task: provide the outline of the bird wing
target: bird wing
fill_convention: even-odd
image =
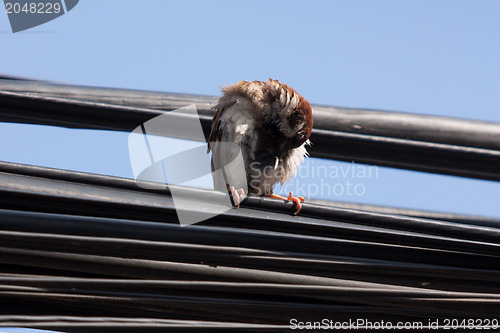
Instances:
[[[235,101],[229,101],[227,102],[221,101],[214,107],[215,113],[212,123],[211,132],[209,136],[208,151],[212,151],[211,166],[215,190],[225,192],[231,186],[237,189],[243,188],[246,194],[247,184],[245,167],[242,155],[238,157],[241,152],[241,139],[237,132],[238,123],[232,120],[238,116],[239,108]]]

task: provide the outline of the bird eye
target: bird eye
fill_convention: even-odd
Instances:
[[[293,139],[292,143],[294,148],[299,147],[305,140],[305,133],[299,132],[293,138]]]

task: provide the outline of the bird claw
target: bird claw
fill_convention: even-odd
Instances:
[[[239,209],[241,201],[244,199],[245,195],[244,190],[241,188],[240,188],[236,190],[232,185],[229,189],[230,194],[232,198],[233,206]]]
[[[282,200],[295,202],[297,209],[294,214],[295,215],[297,215],[300,211],[302,207],[302,203],[305,201],[304,197],[300,196],[293,197],[292,194],[292,192],[290,192],[287,198],[284,197],[279,195],[273,194],[270,195],[271,198],[281,199]]]

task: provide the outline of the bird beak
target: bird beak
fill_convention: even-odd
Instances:
[[[274,170],[276,170],[278,166],[280,160],[276,155],[275,158]]]

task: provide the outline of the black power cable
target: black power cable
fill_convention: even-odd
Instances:
[[[500,224],[498,219],[329,202],[306,202],[299,216],[288,215],[292,204],[266,198],[248,197],[239,209],[233,209],[201,223],[187,227],[179,226],[170,186],[163,190],[142,188],[130,179],[11,163],[0,161],[0,326],[43,328],[69,332],[154,331],[245,331],[280,332],[292,329],[293,320],[324,323],[325,318],[337,324],[354,321],[368,331],[374,331],[367,323],[421,323],[417,331],[428,332],[446,328],[446,319],[457,319],[457,331],[470,331],[470,318],[494,331],[499,329],[500,297]],[[314,156],[494,180],[499,180],[499,124],[388,112],[316,107],[312,152]],[[0,120],[71,127],[129,131],[163,112],[193,103],[197,105],[203,128],[207,131],[211,118],[210,107],[217,98],[210,97],[70,86],[23,80],[0,80]],[[219,199],[223,194],[207,190],[175,187],[176,193],[209,201]]]
[[[310,156],[429,172],[490,180],[500,180],[500,124],[496,123],[401,113],[314,106],[315,127],[310,140],[314,143],[310,148]],[[213,113],[210,108],[217,99],[213,97],[179,94],[146,92],[114,89],[56,85],[48,83],[11,80],[0,80],[0,121],[40,124],[80,128],[131,131],[146,121],[167,111],[191,104],[196,104],[202,127],[207,138]],[[170,135],[190,139],[190,132]],[[186,119],[188,115],[178,114],[179,118]]]

